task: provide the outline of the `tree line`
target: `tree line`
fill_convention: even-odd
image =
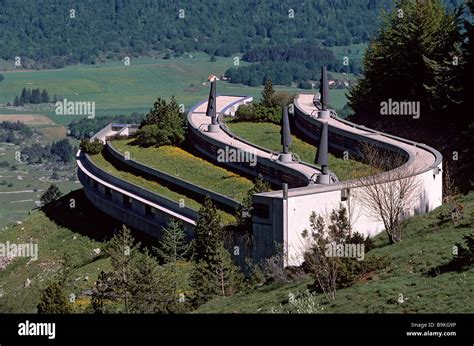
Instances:
[[[40,90],[40,88],[35,89],[31,89],[23,88],[21,94],[16,96],[14,100],[13,105],[17,107],[22,106],[26,104],[39,104],[50,103],[50,99],[49,94],[46,89]],[[57,102],[57,97],[55,94],[53,103]]]
[[[17,57],[22,58],[22,66],[37,68],[59,68],[65,65],[80,63],[87,64],[96,63],[105,58],[117,58],[122,59],[124,55],[133,56],[171,52],[175,55],[193,51],[204,51],[210,55],[223,56],[246,52],[251,48],[265,43],[276,44],[296,40],[317,39],[329,46],[367,42],[377,26],[377,16],[381,9],[392,6],[392,0],[332,1],[303,2],[292,0],[284,0],[277,3],[246,0],[236,2],[219,0],[211,3],[203,3],[187,0],[177,4],[164,1],[151,1],[109,0],[99,2],[89,1],[76,2],[68,1],[37,3],[22,0],[13,2],[1,1],[0,16],[5,19],[0,27],[4,38],[0,43],[0,58],[12,61]],[[252,20],[248,20],[249,13],[254,13]]]

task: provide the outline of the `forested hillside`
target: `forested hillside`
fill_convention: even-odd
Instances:
[[[176,1],[152,0],[133,1],[129,0],[72,0],[16,1],[0,0],[0,59],[8,61],[5,66],[14,66],[13,62],[19,58],[16,68],[58,68],[75,63],[92,64],[109,59],[154,55],[164,57],[179,56],[186,52],[203,51],[211,55],[228,56],[242,52],[244,61],[262,63],[228,71],[235,81],[249,85],[263,84],[266,78],[278,79],[277,84],[288,84],[294,81],[316,79],[320,64],[329,64],[332,71],[359,73],[360,61],[350,61],[346,67],[335,58],[330,50],[319,47],[346,46],[368,42],[378,26],[381,11],[390,9],[395,5],[393,0],[317,0],[311,1],[283,0],[279,2],[247,0],[217,0],[202,2],[187,0]],[[444,0],[448,7],[459,5],[463,0]]]
[[[304,1],[286,0],[275,2],[250,0],[178,1],[152,1],[112,0],[60,1],[50,0],[33,2],[28,0],[11,1],[0,0],[0,58],[10,60],[17,56],[24,57],[55,67],[76,63],[94,63],[103,52],[111,56],[127,52],[138,55],[168,49],[177,55],[187,51],[205,51],[212,55],[228,56],[234,53],[247,52],[250,48],[264,44],[276,44],[311,38],[321,40],[327,45],[346,45],[368,41],[377,26],[378,14],[383,7],[391,4],[392,0],[332,0]]]

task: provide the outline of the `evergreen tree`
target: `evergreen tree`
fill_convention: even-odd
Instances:
[[[51,184],[48,188],[43,194],[40,198],[41,203],[42,201],[43,206],[45,206],[60,198],[62,196],[62,192],[59,189],[55,184]]]
[[[215,206],[209,196],[206,196],[203,205],[198,212],[198,219],[194,231],[194,244],[193,259],[197,262],[201,260],[212,264],[219,245],[223,238],[223,230],[221,224],[221,219]]]
[[[31,99],[31,103],[36,104],[42,103],[41,102],[41,94],[39,89],[33,89],[32,92]]]
[[[139,130],[136,135],[138,141],[141,145],[148,146],[155,145],[159,146],[164,145],[179,145],[185,140],[184,119],[180,111],[180,108],[173,95],[169,103],[167,103],[165,99],[158,98],[153,107],[142,122]]]
[[[66,314],[71,312],[71,308],[64,294],[62,285],[58,282],[54,282],[47,287],[42,293],[42,295],[39,304],[37,305],[37,309],[39,314]]]
[[[20,106],[22,105],[18,96],[15,96],[14,105],[16,107]]]
[[[41,103],[48,103],[50,102],[49,95],[46,89],[43,89],[42,93],[41,94]]]
[[[109,242],[107,248],[107,252],[110,257],[113,270],[111,281],[112,286],[114,289],[114,293],[120,297],[123,303],[125,312],[129,312],[129,302],[132,277],[134,268],[133,267],[135,258],[138,252],[138,244],[134,244],[134,239],[129,229],[124,225],[120,231]]]
[[[187,242],[186,235],[182,226],[176,219],[171,219],[167,225],[167,227],[163,227],[161,237],[159,242],[159,246],[156,250],[157,254],[165,264],[169,264],[175,267],[176,262],[184,260],[186,256],[190,249],[190,244]]]
[[[112,291],[110,284],[110,274],[101,271],[94,286],[93,293],[91,299],[91,308],[94,313],[99,314],[106,313],[105,301],[107,297]]]
[[[420,102],[425,114],[429,112],[433,115],[421,118],[428,122],[433,122],[436,111],[459,102],[459,83],[449,83],[458,73],[459,65],[452,64],[455,56],[460,57],[459,47],[461,40],[458,28],[460,14],[459,10],[448,14],[439,0],[428,1],[410,0],[402,0],[394,10],[383,17],[383,24],[377,37],[370,44],[366,52],[364,59],[363,77],[352,87],[348,96],[351,106],[356,113],[379,115],[380,111],[380,103],[389,99],[396,101],[403,101]]]
[[[272,79],[268,78],[265,83],[264,89],[261,94],[261,104],[268,107],[272,107],[271,106],[270,100],[275,91],[273,87]]]
[[[230,253],[224,247],[223,242],[220,242],[213,257],[212,264],[203,260],[194,263],[190,279],[194,297],[193,301],[196,306],[201,305],[215,296],[230,296],[236,293],[243,283],[243,275],[238,267],[233,262]]]
[[[195,228],[194,251],[193,258],[194,264],[190,279],[191,285],[193,289],[194,299],[194,304],[199,305],[216,295],[231,295],[237,290],[242,280],[238,268],[233,264],[229,253],[224,247],[224,239],[223,230],[220,224],[220,218],[215,207],[209,197],[206,197],[204,204],[199,211],[197,223]]]
[[[30,89],[26,89],[26,96],[24,104],[25,103],[33,103],[32,100],[32,91]]]
[[[129,288],[130,292],[130,312],[135,313],[166,313],[175,311],[178,303],[173,277],[166,269],[160,267],[154,258],[146,252],[136,257],[131,276]]]
[[[20,105],[22,105],[26,103],[29,103],[30,101],[27,90],[25,87],[22,90],[20,98]]]

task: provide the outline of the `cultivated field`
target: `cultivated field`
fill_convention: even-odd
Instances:
[[[51,98],[56,94],[61,95],[71,101],[96,101],[96,116],[123,114],[127,115],[133,112],[148,112],[158,96],[168,98],[175,95],[179,103],[183,103],[188,108],[203,99],[208,98],[209,88],[207,83],[203,84],[210,74],[221,75],[227,69],[234,66],[234,57],[226,58],[218,57],[216,62],[209,62],[209,56],[203,53],[198,53],[186,58],[156,59],[132,59],[130,66],[126,66],[120,60],[99,65],[71,66],[57,70],[25,71],[21,73],[10,71],[1,72],[6,77],[1,86],[0,103],[12,102],[21,91],[23,87],[30,88],[46,88]],[[218,85],[218,93],[225,94],[248,95],[259,100],[262,87],[251,87],[221,81]],[[56,122],[60,124],[67,124],[81,116],[61,115],[56,115],[53,107],[48,107],[42,113],[49,116]],[[336,109],[342,108],[346,101],[344,94],[346,90],[331,90],[332,102]],[[277,90],[286,90],[294,93],[304,91],[295,87],[276,87]],[[11,109],[0,109],[0,113],[13,113]],[[246,62],[240,61],[240,65],[244,66]]]

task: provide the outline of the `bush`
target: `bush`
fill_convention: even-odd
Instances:
[[[55,184],[53,184],[49,186],[49,187],[40,198],[41,203],[42,201],[43,206],[45,206],[60,198],[62,196],[62,192],[59,189]]]
[[[278,124],[280,124],[282,115],[281,111],[281,107],[266,107],[260,104],[252,103],[251,104],[243,105],[239,107],[236,113],[236,121],[264,122],[268,122]]]
[[[80,143],[80,149],[86,153],[91,155],[95,155],[100,153],[103,149],[104,145],[102,141],[96,138],[92,141],[91,141],[87,139],[82,139]]]
[[[136,134],[137,141],[140,145],[144,147],[157,146],[168,145],[172,144],[170,140],[166,131],[157,125],[146,125],[137,131]]]

